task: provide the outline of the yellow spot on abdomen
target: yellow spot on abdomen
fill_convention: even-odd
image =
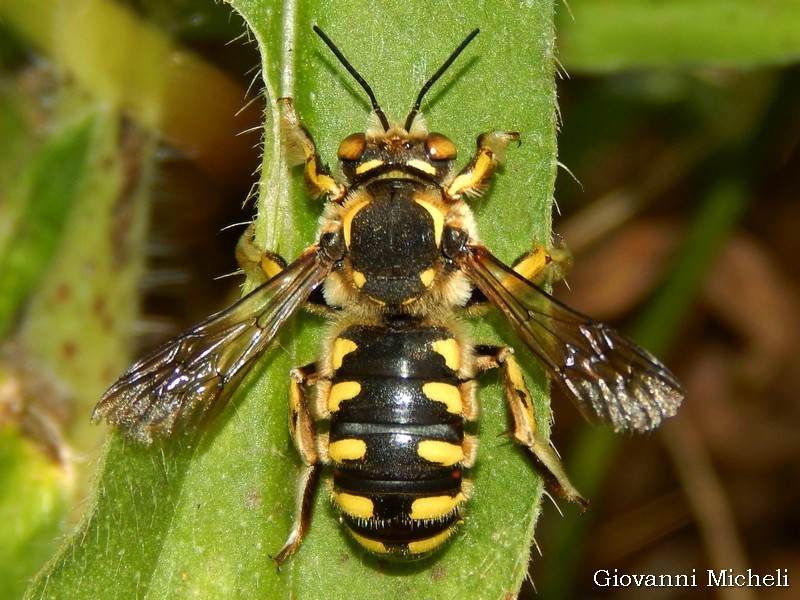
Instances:
[[[366,444],[363,440],[357,439],[345,439],[330,443],[328,451],[329,457],[336,462],[341,463],[346,460],[358,460],[364,458],[367,449]]]
[[[333,347],[331,355],[331,361],[333,370],[335,371],[341,368],[344,356],[356,350],[357,348],[357,344],[351,340],[346,338],[336,338],[333,344]]]
[[[425,554],[434,550],[446,542],[455,529],[455,524],[444,531],[430,538],[424,540],[408,543],[408,549],[411,554]]]
[[[381,554],[389,554],[389,549],[385,545],[385,544],[379,541],[366,538],[356,533],[351,530],[350,532],[353,537],[361,546],[374,553]]]
[[[417,452],[420,457],[427,461],[445,466],[452,466],[460,462],[464,459],[464,453],[461,445],[435,440],[424,440],[419,443]]]
[[[432,347],[433,351],[443,356],[447,367],[456,372],[461,368],[461,353],[460,348],[455,339],[450,338],[432,342]]]
[[[432,400],[444,403],[447,407],[447,411],[453,414],[460,414],[462,410],[462,404],[460,391],[458,387],[454,385],[440,382],[429,382],[424,384],[422,390],[425,396]]]
[[[335,412],[339,410],[341,402],[355,398],[361,391],[361,384],[355,381],[346,381],[335,384],[331,387],[328,398],[328,410],[331,412]]]
[[[374,505],[373,501],[366,497],[354,495],[346,493],[339,493],[333,492],[332,496],[334,500],[338,505],[342,511],[354,517],[368,519],[374,517]]]
[[[434,519],[448,515],[461,503],[465,500],[464,495],[460,492],[454,496],[436,496],[420,498],[413,502],[411,508],[410,517],[417,520],[426,519]]]
[[[268,279],[272,278],[282,271],[283,267],[279,261],[274,258],[269,254],[264,254],[261,259],[261,269]]]

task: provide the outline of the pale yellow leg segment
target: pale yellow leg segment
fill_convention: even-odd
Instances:
[[[512,418],[511,434],[516,442],[528,449],[545,479],[548,489],[560,496],[581,506],[582,510],[587,510],[589,502],[583,498],[569,480],[559,457],[551,445],[541,438],[539,434],[532,399],[521,370],[510,348],[491,348],[478,357],[477,364],[480,371],[501,366],[505,393]]]
[[[483,193],[497,168],[504,160],[505,150],[510,142],[520,143],[520,135],[516,132],[489,132],[480,135],[477,142],[478,150],[476,154],[470,162],[453,180],[447,187],[445,191],[445,197],[451,200],[460,199],[463,195],[470,196],[477,196]]]
[[[565,243],[561,242],[551,247],[546,247],[538,245],[534,245],[531,250],[518,258],[512,265],[514,270],[528,280],[538,285],[551,284],[564,278],[572,265],[572,255]]]
[[[236,248],[236,258],[241,269],[249,279],[259,285],[273,278],[285,268],[287,264],[285,260],[277,254],[267,251],[260,250],[254,243],[254,226],[251,224],[238,241]]]
[[[298,499],[293,527],[283,547],[273,559],[278,566],[300,546],[310,523],[314,497],[318,484],[321,464],[317,443],[317,434],[315,425],[309,410],[305,390],[316,378],[316,366],[312,364],[305,367],[293,369],[291,374],[290,393],[289,428],[293,442],[304,464],[303,470],[298,482]]]
[[[301,123],[293,107],[291,98],[282,98],[278,100],[282,107],[282,129],[289,159],[296,158],[298,164],[305,163],[304,177],[307,190],[311,197],[316,198],[326,195],[330,201],[341,202],[344,198],[347,189],[332,177],[327,168],[323,165],[317,152],[312,138],[310,134]]]
[[[293,369],[290,375],[290,387],[289,394],[290,398],[289,425],[290,433],[296,448],[304,463],[310,466],[319,463],[319,456],[316,443],[317,437],[314,421],[309,410],[305,389],[316,381],[316,368],[313,363],[304,367]]]

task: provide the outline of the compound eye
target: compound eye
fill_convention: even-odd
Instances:
[[[366,137],[364,133],[355,133],[346,137],[340,144],[337,153],[339,160],[346,161],[355,161],[360,160],[366,148]]]
[[[436,133],[430,133],[425,140],[425,147],[428,157],[433,160],[451,160],[455,159],[457,154],[456,147],[450,139],[442,134]]]

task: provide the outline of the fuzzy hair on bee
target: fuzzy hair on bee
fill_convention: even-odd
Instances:
[[[341,176],[333,176],[318,154],[311,134],[302,124],[289,97],[280,100],[287,153],[301,164],[308,197],[325,199],[315,241],[291,263],[242,242],[238,257],[262,270],[266,281],[239,301],[172,340],[133,365],[103,396],[92,414],[94,422],[105,420],[131,439],[146,444],[208,420],[223,409],[239,381],[272,344],[284,324],[303,306],[322,312],[329,321],[317,359],[292,370],[288,381],[288,431],[303,464],[298,480],[298,500],[293,528],[274,559],[278,565],[299,549],[311,522],[312,504],[324,469],[330,472],[329,491],[346,530],[367,551],[392,560],[417,560],[441,549],[465,520],[465,507],[473,487],[468,474],[480,455],[474,424],[479,416],[478,378],[486,371],[499,369],[511,425],[510,437],[527,452],[550,492],[586,508],[588,504],[571,483],[554,448],[542,434],[523,372],[511,348],[471,341],[462,324],[478,306],[494,307],[505,317],[521,342],[537,357],[549,375],[587,418],[620,431],[648,432],[676,413],[684,394],[676,377],[655,357],[616,330],[570,309],[536,285],[562,273],[570,256],[563,249],[533,248],[508,267],[479,241],[477,224],[467,201],[484,193],[510,145],[520,143],[519,132],[491,131],[478,136],[476,153],[459,169],[456,146],[446,135],[429,130],[419,111],[425,94],[479,33],[473,30],[422,87],[404,121],[390,123],[367,83],[322,30],[314,30],[365,92],[372,106],[370,127],[342,138],[337,153]]]

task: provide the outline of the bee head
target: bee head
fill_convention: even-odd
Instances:
[[[340,143],[337,154],[342,166],[343,174],[351,184],[368,175],[373,176],[383,171],[394,171],[399,166],[421,176],[440,181],[449,174],[457,154],[456,147],[450,139],[441,133],[429,133],[420,109],[423,98],[436,81],[440,78],[466,47],[479,34],[479,29],[473,30],[459,45],[442,65],[423,85],[403,125],[391,125],[379,104],[370,86],[349,62],[338,48],[318,26],[314,25],[314,30],[331,50],[341,63],[365,91],[372,105],[374,123],[363,133],[355,133],[348,136]]]

